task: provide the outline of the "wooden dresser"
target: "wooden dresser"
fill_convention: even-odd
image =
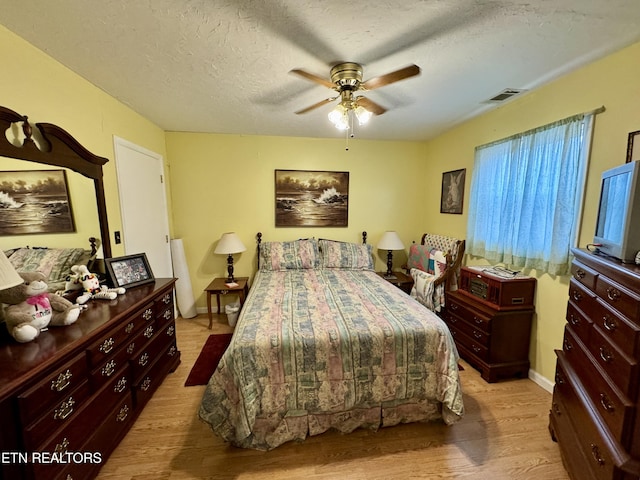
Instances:
[[[504,278],[488,273],[480,268],[462,267],[459,290],[446,292],[446,305],[442,317],[449,327],[461,357],[480,371],[482,378],[489,382],[495,382],[502,378],[516,376],[527,377],[529,368],[529,347],[532,317],[535,310],[533,305],[536,279],[522,276],[510,278]]]
[[[155,282],[132,288],[113,301],[92,300],[75,324],[65,327],[51,327],[33,342],[20,345],[11,339],[3,325],[0,337],[0,476],[4,480],[24,479],[47,480],[83,480],[93,478],[128,430],[164,377],[180,363],[180,355],[176,343],[173,293],[174,279],[156,279]]]
[[[573,480],[607,479],[628,480],[640,478],[639,368],[640,356],[640,268],[582,250],[574,250],[575,259],[572,266],[563,348],[557,351],[557,365],[549,428],[553,439],[559,443],[565,466]]]

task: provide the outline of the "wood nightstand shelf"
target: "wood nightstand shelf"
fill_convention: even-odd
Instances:
[[[209,321],[209,329],[211,329],[213,321],[211,303],[211,295],[216,293],[217,301],[217,312],[220,313],[220,295],[235,294],[239,296],[241,306],[248,295],[248,277],[240,277],[235,279],[235,283],[239,285],[235,287],[230,287],[226,286],[227,278],[215,278],[205,289],[207,296],[207,305]]]
[[[414,282],[411,276],[399,271],[392,272],[395,278],[386,278],[386,272],[375,272],[380,276],[405,292],[405,293],[410,294]]]

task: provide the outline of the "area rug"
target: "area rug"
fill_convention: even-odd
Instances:
[[[185,386],[205,385],[215,370],[232,337],[231,333],[213,334],[209,336],[187,378]]]

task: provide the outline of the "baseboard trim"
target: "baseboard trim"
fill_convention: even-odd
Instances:
[[[535,371],[530,369],[528,373],[529,380],[531,380],[542,388],[550,393],[553,393],[554,383],[549,380]]]

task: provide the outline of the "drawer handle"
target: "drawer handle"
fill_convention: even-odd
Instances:
[[[473,319],[476,324],[480,325],[482,324],[482,320],[480,319],[476,316],[474,316]]]
[[[72,414],[74,410],[75,401],[71,396],[67,401],[63,402],[58,409],[54,410],[54,419],[59,420],[64,420]]]
[[[586,275],[586,272],[584,270],[580,269],[579,268],[576,272],[576,276],[580,279],[584,279]]]
[[[151,381],[150,377],[146,377],[142,383],[140,389],[141,387],[141,390],[146,392],[150,387],[151,385]]]
[[[474,330],[473,333],[473,337],[477,339],[481,339],[483,337],[482,333],[481,333],[476,330]]]
[[[112,351],[115,344],[115,340],[111,337],[110,337],[102,343],[98,350],[104,354],[108,354]]]
[[[565,339],[564,344],[564,349],[566,352],[570,352],[573,348],[573,346],[571,342],[569,340]]]
[[[176,354],[177,350],[176,346],[171,346],[171,347],[167,353],[169,357],[173,357]]]
[[[134,323],[132,322],[128,324],[127,325],[125,328],[125,332],[126,334],[130,334],[133,331],[134,327]]]
[[[172,311],[170,310],[166,310],[163,315],[163,316],[165,320],[169,320],[172,316]]]
[[[153,316],[153,313],[151,308],[150,308],[146,310],[145,311],[142,316],[145,321],[149,321]]]
[[[569,317],[569,323],[574,326],[578,327],[580,324],[580,319],[572,313]]]
[[[472,348],[475,353],[479,353],[481,350],[481,348],[473,344],[472,343]]]
[[[618,326],[617,322],[614,318],[607,314],[603,316],[603,323],[604,327],[607,331],[612,332],[616,330]]]
[[[597,445],[593,444],[591,444],[591,452],[594,459],[595,459],[599,466],[603,466],[605,465],[605,461],[602,457],[600,453],[600,451]]]
[[[129,407],[125,404],[120,410],[116,417],[116,421],[121,422],[122,422],[127,418],[129,411]]]
[[[67,451],[70,444],[70,443],[66,437],[64,437],[62,441],[55,446],[54,451],[56,453],[63,453]]]
[[[166,335],[171,337],[174,336],[175,331],[175,327],[172,325],[166,329]]]
[[[140,357],[138,362],[140,366],[146,366],[149,360],[149,354],[146,352]]]
[[[582,294],[577,290],[573,290],[572,293],[572,297],[575,302],[580,302],[580,301],[582,298]]]
[[[556,384],[561,385],[563,385],[565,382],[565,380],[563,376],[559,373],[557,373],[555,377],[556,383]]]
[[[106,377],[110,377],[115,371],[116,367],[116,363],[114,360],[110,360],[101,370],[102,375]]]
[[[559,416],[562,415],[562,412],[559,406],[556,402],[553,402],[552,407],[553,410],[555,414]]]
[[[51,390],[56,390],[54,391],[60,392],[70,385],[72,376],[72,372],[68,369],[64,372],[59,374],[57,379],[51,381]]]
[[[621,292],[617,289],[612,287],[608,287],[606,292],[607,294],[608,299],[612,301],[613,302],[617,301],[620,297],[621,296]]]
[[[615,411],[615,407],[607,396],[606,394],[602,393],[600,395],[600,402],[605,411],[609,413],[613,413]]]
[[[600,347],[599,351],[601,359],[607,363],[613,362],[612,361],[614,360],[614,356],[604,347]]]
[[[165,304],[169,304],[171,301],[171,295],[169,294],[165,294],[162,299],[162,300]]]
[[[135,342],[131,342],[128,346],[127,348],[127,352],[130,356],[135,350]]]
[[[126,388],[127,384],[127,378],[123,376],[117,383],[114,388],[114,392],[118,393],[122,393]]]
[[[458,310],[458,308],[459,308],[457,304],[453,303],[451,305],[451,309],[454,311]]]
[[[145,330],[143,334],[147,339],[151,338],[153,335],[154,330],[152,324],[145,329]]]

